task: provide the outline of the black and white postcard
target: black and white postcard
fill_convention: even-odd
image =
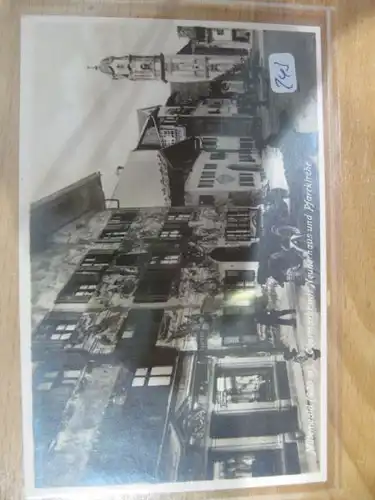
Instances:
[[[22,19],[20,179],[20,252],[25,472],[28,494],[92,487],[154,491],[179,491],[297,484],[326,481],[327,435],[326,382],[326,299],[323,113],[321,35],[318,27],[267,24],[173,20],[30,16]]]

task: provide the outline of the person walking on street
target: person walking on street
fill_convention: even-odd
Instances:
[[[276,326],[280,325],[296,327],[297,326],[296,317],[295,319],[296,309],[289,309],[277,310],[273,309],[269,310],[265,309],[255,312],[254,319],[259,323],[268,326]],[[288,318],[283,317],[291,314],[292,317]]]
[[[309,349],[305,349],[304,352],[300,353],[297,351],[298,350],[294,348],[284,351],[284,360],[288,361],[292,361],[296,362],[301,363],[305,362],[311,359],[315,361],[316,360],[320,359],[321,355],[321,351],[320,350],[315,348]]]
[[[246,307],[246,312],[248,324],[250,325],[250,320],[256,323],[268,326],[277,326],[282,325],[296,327],[296,309],[284,309],[282,310],[268,309],[269,303],[268,294],[264,288],[260,294],[252,290],[247,291],[238,297],[236,293],[231,300],[224,305],[229,306],[236,306],[240,305]],[[293,316],[289,318],[285,318],[286,315]]]

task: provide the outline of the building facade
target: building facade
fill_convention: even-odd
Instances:
[[[203,100],[196,106],[180,106],[172,107],[162,106],[159,110],[157,117],[157,122],[160,128],[169,127],[183,127],[185,130],[185,137],[198,136],[213,136],[250,137],[260,139],[261,135],[261,120],[255,113],[243,112],[240,109],[236,98],[208,98]]]
[[[261,148],[262,140],[262,120],[257,114],[248,112],[244,113],[239,110],[236,99],[223,98],[209,99],[204,100],[195,106],[160,106],[154,109],[140,127],[140,136],[137,149],[158,149],[172,145],[192,137],[200,137],[204,147],[211,151],[215,149],[227,151],[239,151],[250,154],[260,154],[256,150]]]
[[[260,154],[256,151],[252,152],[227,152],[218,150],[212,152],[204,151],[199,155],[185,184],[185,204],[189,206],[213,204],[226,204],[234,206],[250,206],[258,200],[260,204],[262,191],[265,181],[265,175],[262,166]]]
[[[247,295],[259,297],[264,295],[257,276],[259,265],[259,214],[257,208],[218,208],[207,206],[107,211],[96,216],[84,248],[80,246],[81,234],[76,236],[79,252],[70,263],[70,274],[64,283],[56,282],[52,267],[47,269],[41,256],[34,257],[34,273],[43,265],[45,280],[43,288],[33,290],[33,317],[35,326],[32,343],[33,362],[34,424],[37,484],[45,486],[61,486],[65,484],[115,484],[248,477],[299,473],[307,469],[298,403],[293,388],[297,382],[293,371],[282,355],[284,348],[276,327],[263,327],[250,320]],[[68,228],[55,235],[55,244],[72,247],[72,231]],[[76,232],[85,231],[85,227],[75,224]],[[51,260],[49,266],[58,266],[58,260]],[[49,309],[41,320],[41,310]],[[70,460],[72,454],[76,456],[73,466]]]
[[[221,42],[225,43],[230,42],[251,43],[254,33],[249,30],[243,29],[217,28],[211,28],[195,26],[178,26],[177,31],[179,38],[185,37],[203,43],[216,43]]]

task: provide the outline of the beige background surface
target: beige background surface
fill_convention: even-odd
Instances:
[[[341,146],[341,159],[335,152],[335,143],[331,142],[329,169],[327,173],[329,249],[328,254],[330,290],[329,331],[330,356],[329,371],[329,386],[330,390],[329,419],[330,477],[327,485],[304,488],[288,488],[286,496],[274,488],[271,498],[333,499],[342,498],[365,500],[375,497],[375,304],[372,294],[375,290],[375,3],[371,0],[338,0],[334,38],[334,56],[339,94]],[[0,416],[0,500],[11,500],[22,498],[20,369],[19,363],[17,234],[18,228],[18,136],[19,86],[19,18],[21,13],[30,13],[141,16],[246,20],[289,20],[290,11],[262,9],[245,0],[235,3],[229,0],[216,8],[212,3],[171,1],[155,3],[148,0],[126,3],[121,0],[39,0],[3,0],[0,4],[1,27],[0,62],[0,256],[1,289],[0,294],[0,381],[1,393]],[[190,495],[195,498],[250,498],[250,491]],[[315,22],[320,15],[304,13],[300,22]],[[336,107],[332,105],[325,115],[332,122],[338,116]],[[325,0],[299,1],[298,3],[325,5]]]

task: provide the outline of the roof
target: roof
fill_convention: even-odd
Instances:
[[[192,48],[192,41],[190,40],[187,44],[178,51],[177,54],[191,54],[193,53]]]
[[[152,112],[156,111],[160,106],[152,106],[150,107],[142,108],[137,110],[139,132],[142,132],[144,126],[146,121],[148,120]]]

